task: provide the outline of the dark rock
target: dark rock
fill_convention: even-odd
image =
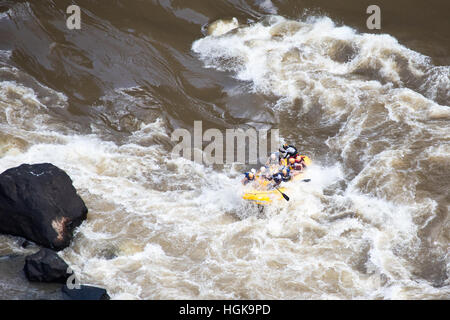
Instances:
[[[40,251],[35,254],[27,256],[25,260],[24,272],[26,276],[29,281],[44,282],[52,282],[65,284],[70,274],[66,273],[69,267],[64,260],[59,257],[56,252],[46,248],[42,248]]]
[[[87,209],[83,201],[78,195],[69,176],[62,170],[51,164],[39,164],[31,165],[26,164],[7,170],[0,175],[0,232],[11,235],[20,236],[46,247],[57,250],[63,249],[69,245],[73,235],[73,230],[80,225],[87,216]]]
[[[62,289],[63,297],[66,300],[110,300],[110,297],[105,289],[91,286],[81,285],[78,290],[77,288],[69,289],[65,284]]]
[[[26,257],[20,254],[10,254],[5,256],[0,256],[0,300],[62,300],[63,296],[61,290],[62,285],[59,283],[31,282],[27,279],[23,271]]]

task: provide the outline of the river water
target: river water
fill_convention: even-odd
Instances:
[[[75,271],[81,282],[105,287],[113,299],[450,299],[449,215],[450,195],[450,3],[446,1],[376,1],[381,9],[381,30],[369,30],[366,25],[368,1],[232,0],[228,1],[126,0],[55,0],[51,1],[0,1],[0,172],[23,163],[51,162],[66,171],[89,209],[88,218],[76,232],[72,246],[59,253]],[[171,156],[173,130],[181,128],[193,131],[194,121],[202,121],[203,128],[279,129],[281,140],[294,144],[314,161],[308,172],[309,183],[296,183],[289,191],[290,202],[276,202],[259,215],[258,209],[241,200],[240,173],[251,166],[232,164],[210,166]],[[4,267],[0,268],[0,299],[35,299],[56,289],[27,284],[23,277]],[[36,251],[36,247],[22,249],[17,239],[0,234],[0,255],[21,255]],[[73,3],[81,8],[81,30],[68,30],[66,8]]]

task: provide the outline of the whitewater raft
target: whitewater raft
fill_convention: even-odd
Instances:
[[[269,205],[274,201],[283,200],[283,195],[277,190],[279,190],[284,193],[289,191],[289,185],[289,184],[303,179],[305,171],[302,172],[294,176],[291,181],[287,183],[288,186],[270,190],[263,190],[271,183],[263,178],[257,176],[256,180],[252,185],[259,184],[259,188],[255,189],[245,190],[242,196],[243,199],[254,203],[260,205]],[[305,163],[307,167],[311,164],[311,159],[305,155]]]

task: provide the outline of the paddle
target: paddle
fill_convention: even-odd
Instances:
[[[275,187],[275,189],[279,191],[282,195],[286,201],[289,201],[289,197],[280,190],[279,189]]]

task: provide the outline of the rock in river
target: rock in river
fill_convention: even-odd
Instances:
[[[62,287],[63,298],[66,300],[110,300],[110,297],[105,289],[92,286],[82,285],[78,288],[69,289],[66,285]]]
[[[72,184],[72,180],[64,171],[49,163],[30,165],[26,164],[7,170],[0,175],[0,233],[20,236],[51,249],[61,250],[68,246],[73,236],[73,230],[81,224],[87,217],[87,209],[83,201]]]
[[[42,248],[39,252],[33,254],[26,257],[25,262],[24,271],[26,276],[29,281],[42,282],[50,282],[66,284],[67,280],[70,275],[67,271],[69,267],[63,259],[59,257],[57,253],[52,250],[46,248]]]

